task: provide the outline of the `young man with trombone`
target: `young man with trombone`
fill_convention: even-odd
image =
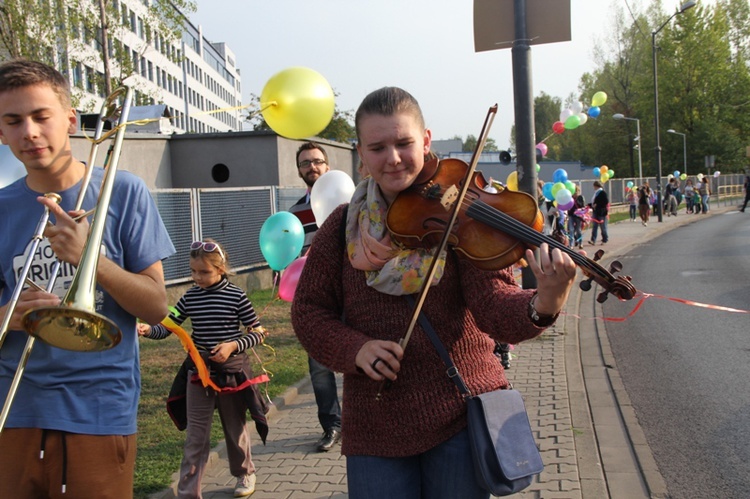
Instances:
[[[0,65],[0,139],[26,167],[27,176],[0,190],[0,315],[3,319],[0,341],[0,400],[6,400],[0,420],[0,497],[59,497],[62,492],[75,498],[131,497],[136,444],[136,418],[140,384],[136,317],[155,325],[167,315],[167,302],[161,261],[175,251],[145,183],[132,174],[115,171],[133,92],[127,91],[121,107],[116,106],[116,96],[109,96],[102,109],[102,118],[115,109],[120,115],[120,124],[102,137],[101,123],[97,130],[88,166],[72,156],[69,134],[76,130],[76,111],[71,107],[69,85],[61,74],[45,64],[24,60],[13,60]],[[96,145],[116,132],[117,137],[104,169],[94,167]]]

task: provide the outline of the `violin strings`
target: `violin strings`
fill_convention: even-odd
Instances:
[[[477,201],[467,208],[467,214],[472,217],[471,212],[476,212],[477,216],[473,217],[490,225],[496,225],[502,230],[508,232],[512,235],[516,234],[526,242],[539,246],[544,242],[548,242],[549,246],[554,247],[566,252],[571,252],[568,248],[556,240],[548,237],[540,233],[527,225],[500,211],[482,201]],[[573,256],[580,256],[573,252]]]
[[[523,240],[538,247],[544,242],[547,242],[550,247],[557,248],[564,252],[569,254],[576,263],[593,271],[597,271],[597,269],[591,267],[589,260],[556,240],[542,234],[525,224],[480,200],[476,200],[470,204],[465,201],[464,205],[469,216],[505,232],[511,235],[516,235]],[[476,216],[472,215],[474,211]]]

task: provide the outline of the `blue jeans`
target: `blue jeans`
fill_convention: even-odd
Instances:
[[[327,368],[312,358],[308,357],[309,370],[313,389],[318,409],[318,419],[324,431],[334,428],[340,431],[341,425],[341,409],[338,397],[335,374]]]
[[[591,226],[592,224],[592,229],[590,241],[596,242],[597,237],[599,229],[601,228],[602,242],[604,243],[608,242],[608,237],[607,224],[608,222],[606,214],[601,220],[597,221],[597,219],[592,219]]]
[[[347,480],[350,499],[457,499],[488,499],[490,494],[479,487],[475,479],[473,462],[467,432],[465,428],[452,438],[419,455],[401,458],[393,458],[369,456],[347,456]]]
[[[582,227],[583,219],[576,216],[568,216],[568,226],[569,246],[572,248],[582,243]]]

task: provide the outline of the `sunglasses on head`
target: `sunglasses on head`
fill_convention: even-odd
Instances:
[[[224,254],[220,247],[216,243],[210,242],[196,241],[190,244],[190,251],[194,251],[202,249],[205,252],[209,253],[218,252],[223,261],[225,259]]]

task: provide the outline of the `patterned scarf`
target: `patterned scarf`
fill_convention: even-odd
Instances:
[[[411,294],[420,291],[432,261],[431,250],[401,248],[391,240],[391,236],[386,226],[387,203],[374,179],[369,178],[362,181],[356,188],[348,208],[346,230],[347,253],[353,267],[366,272],[367,285],[383,293],[396,296]],[[435,274],[431,284],[436,286],[443,274],[446,255],[445,250],[440,256]]]

